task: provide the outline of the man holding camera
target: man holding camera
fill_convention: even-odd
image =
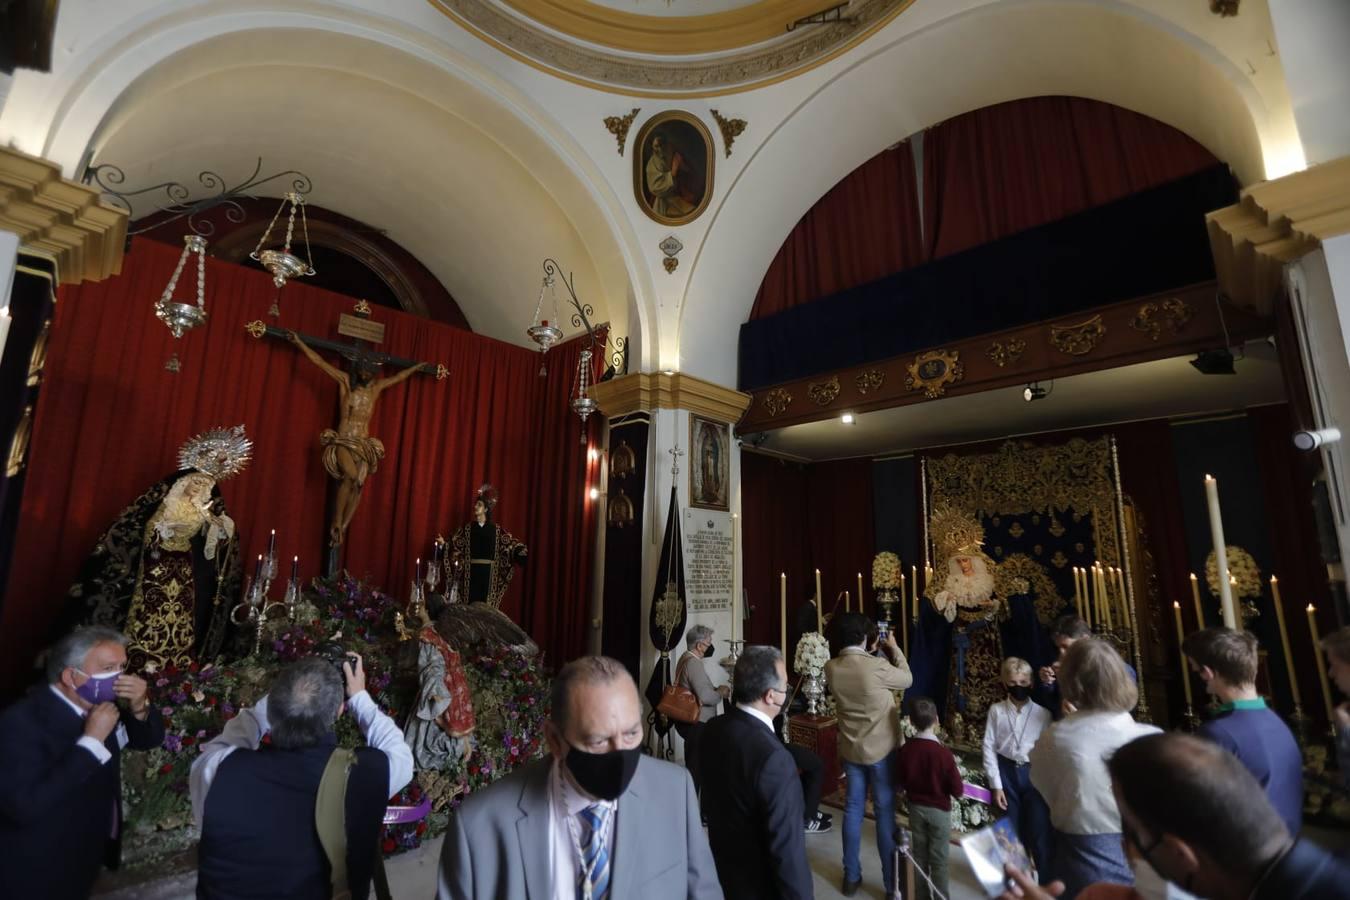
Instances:
[[[198,898],[220,898],[267,895],[297,900],[326,900],[349,890],[351,898],[367,898],[377,855],[377,840],[388,798],[403,788],[413,777],[413,757],[397,725],[379,709],[366,691],[362,658],[333,647],[291,664],[276,677],[269,692],[254,708],[241,710],[218,737],[205,744],[191,771],[190,792],[194,817],[202,832],[199,850]],[[344,709],[351,713],[368,746],[350,752],[337,747],[335,722]]]

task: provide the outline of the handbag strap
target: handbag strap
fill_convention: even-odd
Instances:
[[[677,664],[677,668],[672,684],[679,685],[681,682],[682,676],[685,669],[692,657],[687,651]]]
[[[315,823],[318,837],[330,864],[332,896],[335,900],[346,900],[351,897],[347,869],[347,841],[345,815],[346,790],[350,771],[356,760],[354,751],[337,747],[329,757],[320,782],[315,805]]]

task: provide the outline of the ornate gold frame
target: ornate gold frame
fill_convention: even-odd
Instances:
[[[667,110],[655,114],[646,120],[638,132],[633,144],[633,185],[635,200],[642,211],[650,218],[665,225],[678,226],[693,222],[706,211],[712,197],[715,183],[714,178],[716,164],[715,147],[710,130],[699,118],[691,113],[679,110]],[[686,216],[670,217],[657,214],[646,202],[643,191],[644,168],[645,164],[643,149],[650,134],[658,128],[670,122],[683,122],[693,127],[704,143],[706,163],[704,194],[698,206]]]

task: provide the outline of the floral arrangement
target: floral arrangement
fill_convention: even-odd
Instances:
[[[1262,593],[1261,572],[1254,558],[1243,548],[1231,545],[1226,548],[1229,575],[1236,581],[1234,596],[1239,599],[1258,599]],[[1216,555],[1212,550],[1207,557],[1205,567],[1206,582],[1211,594],[1216,597],[1220,595]]]
[[[810,677],[819,677],[823,671],[824,665],[830,660],[830,652],[825,637],[818,632],[805,632],[797,644],[794,661],[794,672]]]
[[[875,555],[872,565],[872,585],[875,590],[899,590],[901,575],[901,566],[899,558],[894,552],[884,551]]]
[[[124,757],[123,784],[127,831],[124,857],[129,868],[159,862],[167,855],[188,849],[196,840],[188,794],[188,775],[202,744],[214,738],[240,709],[257,703],[279,667],[312,653],[318,643],[334,639],[363,657],[369,693],[387,714],[399,722],[415,700],[417,690],[416,641],[400,642],[393,623],[398,604],[391,597],[344,574],[334,579],[314,581],[304,596],[303,616],[271,626],[257,655],[227,663],[149,672],[150,695],[164,719],[166,734],[162,747]],[[477,716],[475,739],[468,757],[450,762],[443,771],[421,772],[391,803],[415,806],[430,794],[434,811],[423,821],[386,827],[380,839],[386,855],[416,848],[427,837],[444,832],[450,811],[468,793],[488,784],[542,752],[542,726],[548,711],[549,678],[534,659],[503,647],[464,658]],[[337,720],[340,745],[355,748],[364,743],[349,716]]]

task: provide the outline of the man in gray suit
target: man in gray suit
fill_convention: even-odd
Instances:
[[[491,786],[470,796],[453,817],[443,843],[438,900],[624,900],[639,897],[643,900],[719,900],[723,897],[689,775],[683,768],[641,754],[643,723],[637,688],[624,666],[609,657],[581,657],[563,667],[553,683],[551,719],[544,727],[550,756],[522,767]]]

